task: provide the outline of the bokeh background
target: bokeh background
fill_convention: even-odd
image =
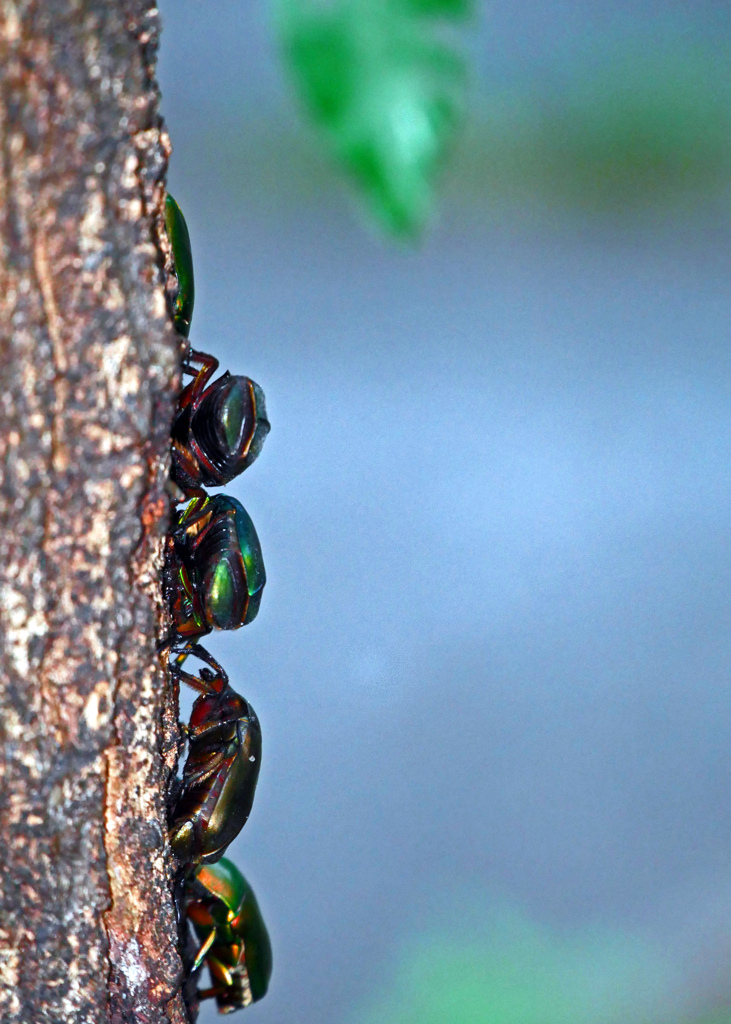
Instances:
[[[169,185],[188,217],[198,277],[193,342],[264,386],[273,428],[260,460],[229,489],[250,511],[262,540],[270,583],[255,624],[209,644],[263,720],[264,763],[252,819],[229,852],[256,888],[276,948],[270,995],[245,1013],[250,1024],[728,1024],[731,1004],[731,629],[731,10],[725,0],[498,0],[482,7],[468,40],[474,70],[466,130],[446,176],[438,219],[419,247],[393,244],[372,229],[300,116],[277,53],[269,8],[262,0],[160,0],[164,29],[159,73],[174,147]],[[200,1021],[218,1019],[207,1004]]]

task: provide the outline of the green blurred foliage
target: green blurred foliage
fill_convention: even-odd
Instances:
[[[443,203],[453,213],[463,210],[472,225],[484,218],[541,216],[547,211],[626,218],[668,216],[698,208],[712,209],[722,216],[729,207],[731,168],[731,54],[722,40],[715,46],[677,41],[661,53],[640,41],[607,43],[587,42],[588,58],[574,57],[561,76],[484,89],[473,98],[471,115],[459,137],[442,191]],[[285,207],[300,210],[308,204],[332,206],[338,180],[331,159],[285,120],[265,119],[210,123],[196,150],[201,154],[215,150],[220,157],[204,169],[212,191],[224,190],[233,202],[240,196],[279,215]],[[320,102],[328,102],[326,83],[314,91]]]
[[[470,16],[474,10],[473,0],[392,0],[392,6],[396,9],[408,14],[444,18],[461,19]]]
[[[731,1006],[692,988],[682,960],[658,943],[607,924],[567,929],[538,924],[510,905],[492,902],[482,891],[445,891],[436,885],[421,922],[402,943],[391,963],[379,972],[370,997],[348,1019],[348,1024],[731,1024]],[[709,974],[705,979],[717,996],[724,988],[722,974],[717,981]]]
[[[731,180],[731,83],[727,53],[688,47],[661,54],[633,47],[617,52],[607,51],[600,66],[576,66],[569,81],[539,102],[515,98],[506,106],[487,99],[483,112],[480,166],[473,164],[472,189],[479,189],[487,166],[506,176],[506,182],[574,204],[628,208],[671,203],[684,195],[722,191]]]
[[[471,13],[472,0],[332,0],[328,3],[311,0],[279,0],[279,27],[284,58],[298,93],[315,125],[324,133],[335,156],[356,183],[377,219],[395,234],[412,235],[420,230],[430,216],[437,179],[461,118],[465,99],[467,74],[465,60],[444,31],[446,25],[460,21]]]
[[[390,980],[378,986],[378,995],[354,1017],[353,1024],[587,1024],[670,1024],[667,1007],[674,978],[670,964],[646,943],[626,933],[605,928],[566,933],[539,926],[514,912],[497,915],[485,909],[483,923],[476,927],[469,914],[457,910],[456,917],[464,916],[460,927],[427,932],[404,945]],[[699,1019],[695,1024],[712,1024]]]

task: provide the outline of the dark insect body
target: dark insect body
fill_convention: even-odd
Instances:
[[[216,629],[235,629],[256,618],[266,578],[261,549],[253,523],[241,503],[223,494],[208,496],[204,488],[228,483],[255,461],[270,429],[262,389],[247,377],[225,373],[213,380],[220,363],[212,356],[188,347],[182,371],[193,378],[181,391],[171,432],[172,462],[169,489],[177,502],[192,498],[186,506],[175,510],[166,548],[165,583],[175,630],[167,645],[175,652],[170,668],[173,675],[199,692],[185,733],[188,751],[170,825],[169,840],[179,863],[178,892],[201,946],[190,969],[194,973],[206,962],[212,986],[197,993],[198,1000],[214,996],[221,1014],[245,1007],[266,995],[272,970],[272,946],[253,891],[236,867],[222,855],[244,826],[252,808],[260,769],[262,742],[259,722],[249,703],[231,688],[227,675],[218,662],[194,640]],[[171,310],[177,332],[188,339],[194,304],[194,278],[190,238],[183,213],[171,195],[166,196],[165,217],[177,287]],[[196,676],[182,667],[190,654],[206,663]]]
[[[182,211],[172,196],[167,194],[165,206],[165,224],[171,247],[175,275],[178,285],[178,291],[173,303],[173,316],[176,328],[180,334],[187,338],[189,334],[194,304],[194,280],[192,254],[189,233]]]
[[[218,662],[201,645],[189,645],[171,664],[172,674],[201,693],[194,703],[187,734],[189,747],[183,773],[182,788],[175,805],[170,833],[171,846],[182,865],[190,866],[218,861],[245,824],[252,807],[260,769],[262,742],[260,726],[256,715],[248,702],[231,688],[227,675]],[[181,666],[191,653],[211,667],[202,668],[198,677],[186,671]]]
[[[251,378],[226,372],[214,381],[210,381],[220,365],[214,356],[189,349],[183,371],[193,377],[181,393],[172,429],[172,479],[186,496],[201,495],[205,486],[223,486],[245,470],[257,458],[270,427],[266,412],[264,392]],[[173,304],[173,316],[176,328],[185,338],[189,336],[194,303],[194,280],[192,255],[189,234],[182,211],[171,195],[166,197],[165,218],[178,288]]]
[[[266,576],[260,544],[253,522],[239,501],[222,494],[195,498],[174,514],[174,523],[168,539],[165,579],[176,633],[184,639],[189,640],[208,634],[213,629],[235,629],[252,621],[258,613]]]
[[[194,377],[182,392],[172,429],[172,480],[188,495],[204,493],[202,487],[224,485],[249,467],[258,456],[270,428],[266,413],[264,393],[257,383],[244,376],[235,376],[227,372],[211,383],[220,363],[212,356],[191,349],[184,370]]]
[[[192,968],[196,971],[205,961],[211,976],[212,988],[197,991],[199,1000],[215,996],[219,1012],[228,1013],[250,1005],[266,995],[272,971],[272,951],[269,936],[253,891],[244,877],[230,860],[221,859],[218,863],[200,866],[191,885],[187,913],[201,945]]]

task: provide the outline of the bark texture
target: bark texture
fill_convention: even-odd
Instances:
[[[3,467],[0,488],[0,742],[0,821],[3,855],[0,870],[0,1019],[4,1024],[58,1022],[184,1022],[187,1018],[180,994],[182,974],[171,885],[173,865],[167,848],[165,794],[177,751],[177,703],[155,648],[163,624],[158,574],[169,509],[164,490],[171,411],[178,384],[179,343],[166,309],[161,217],[168,146],[160,120],[155,72],[158,12],[147,0],[0,0],[0,445]]]

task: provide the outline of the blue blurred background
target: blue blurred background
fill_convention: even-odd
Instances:
[[[469,122],[447,176],[439,220],[418,249],[387,243],[371,229],[300,118],[278,58],[267,5],[236,0],[160,0],[164,26],[159,75],[174,148],[169,185],[189,219],[197,276],[193,342],[264,386],[273,428],[259,462],[229,489],[250,511],[262,540],[270,583],[255,624],[209,644],[263,720],[264,762],[254,813],[230,854],[254,884],[275,944],[275,973],[268,998],[245,1012],[250,1024],[627,1024],[731,1021],[731,743],[731,548],[731,216],[731,8],[720,0],[504,0],[483,6],[469,43],[474,65]],[[218,1019],[207,1004],[200,1021]]]

